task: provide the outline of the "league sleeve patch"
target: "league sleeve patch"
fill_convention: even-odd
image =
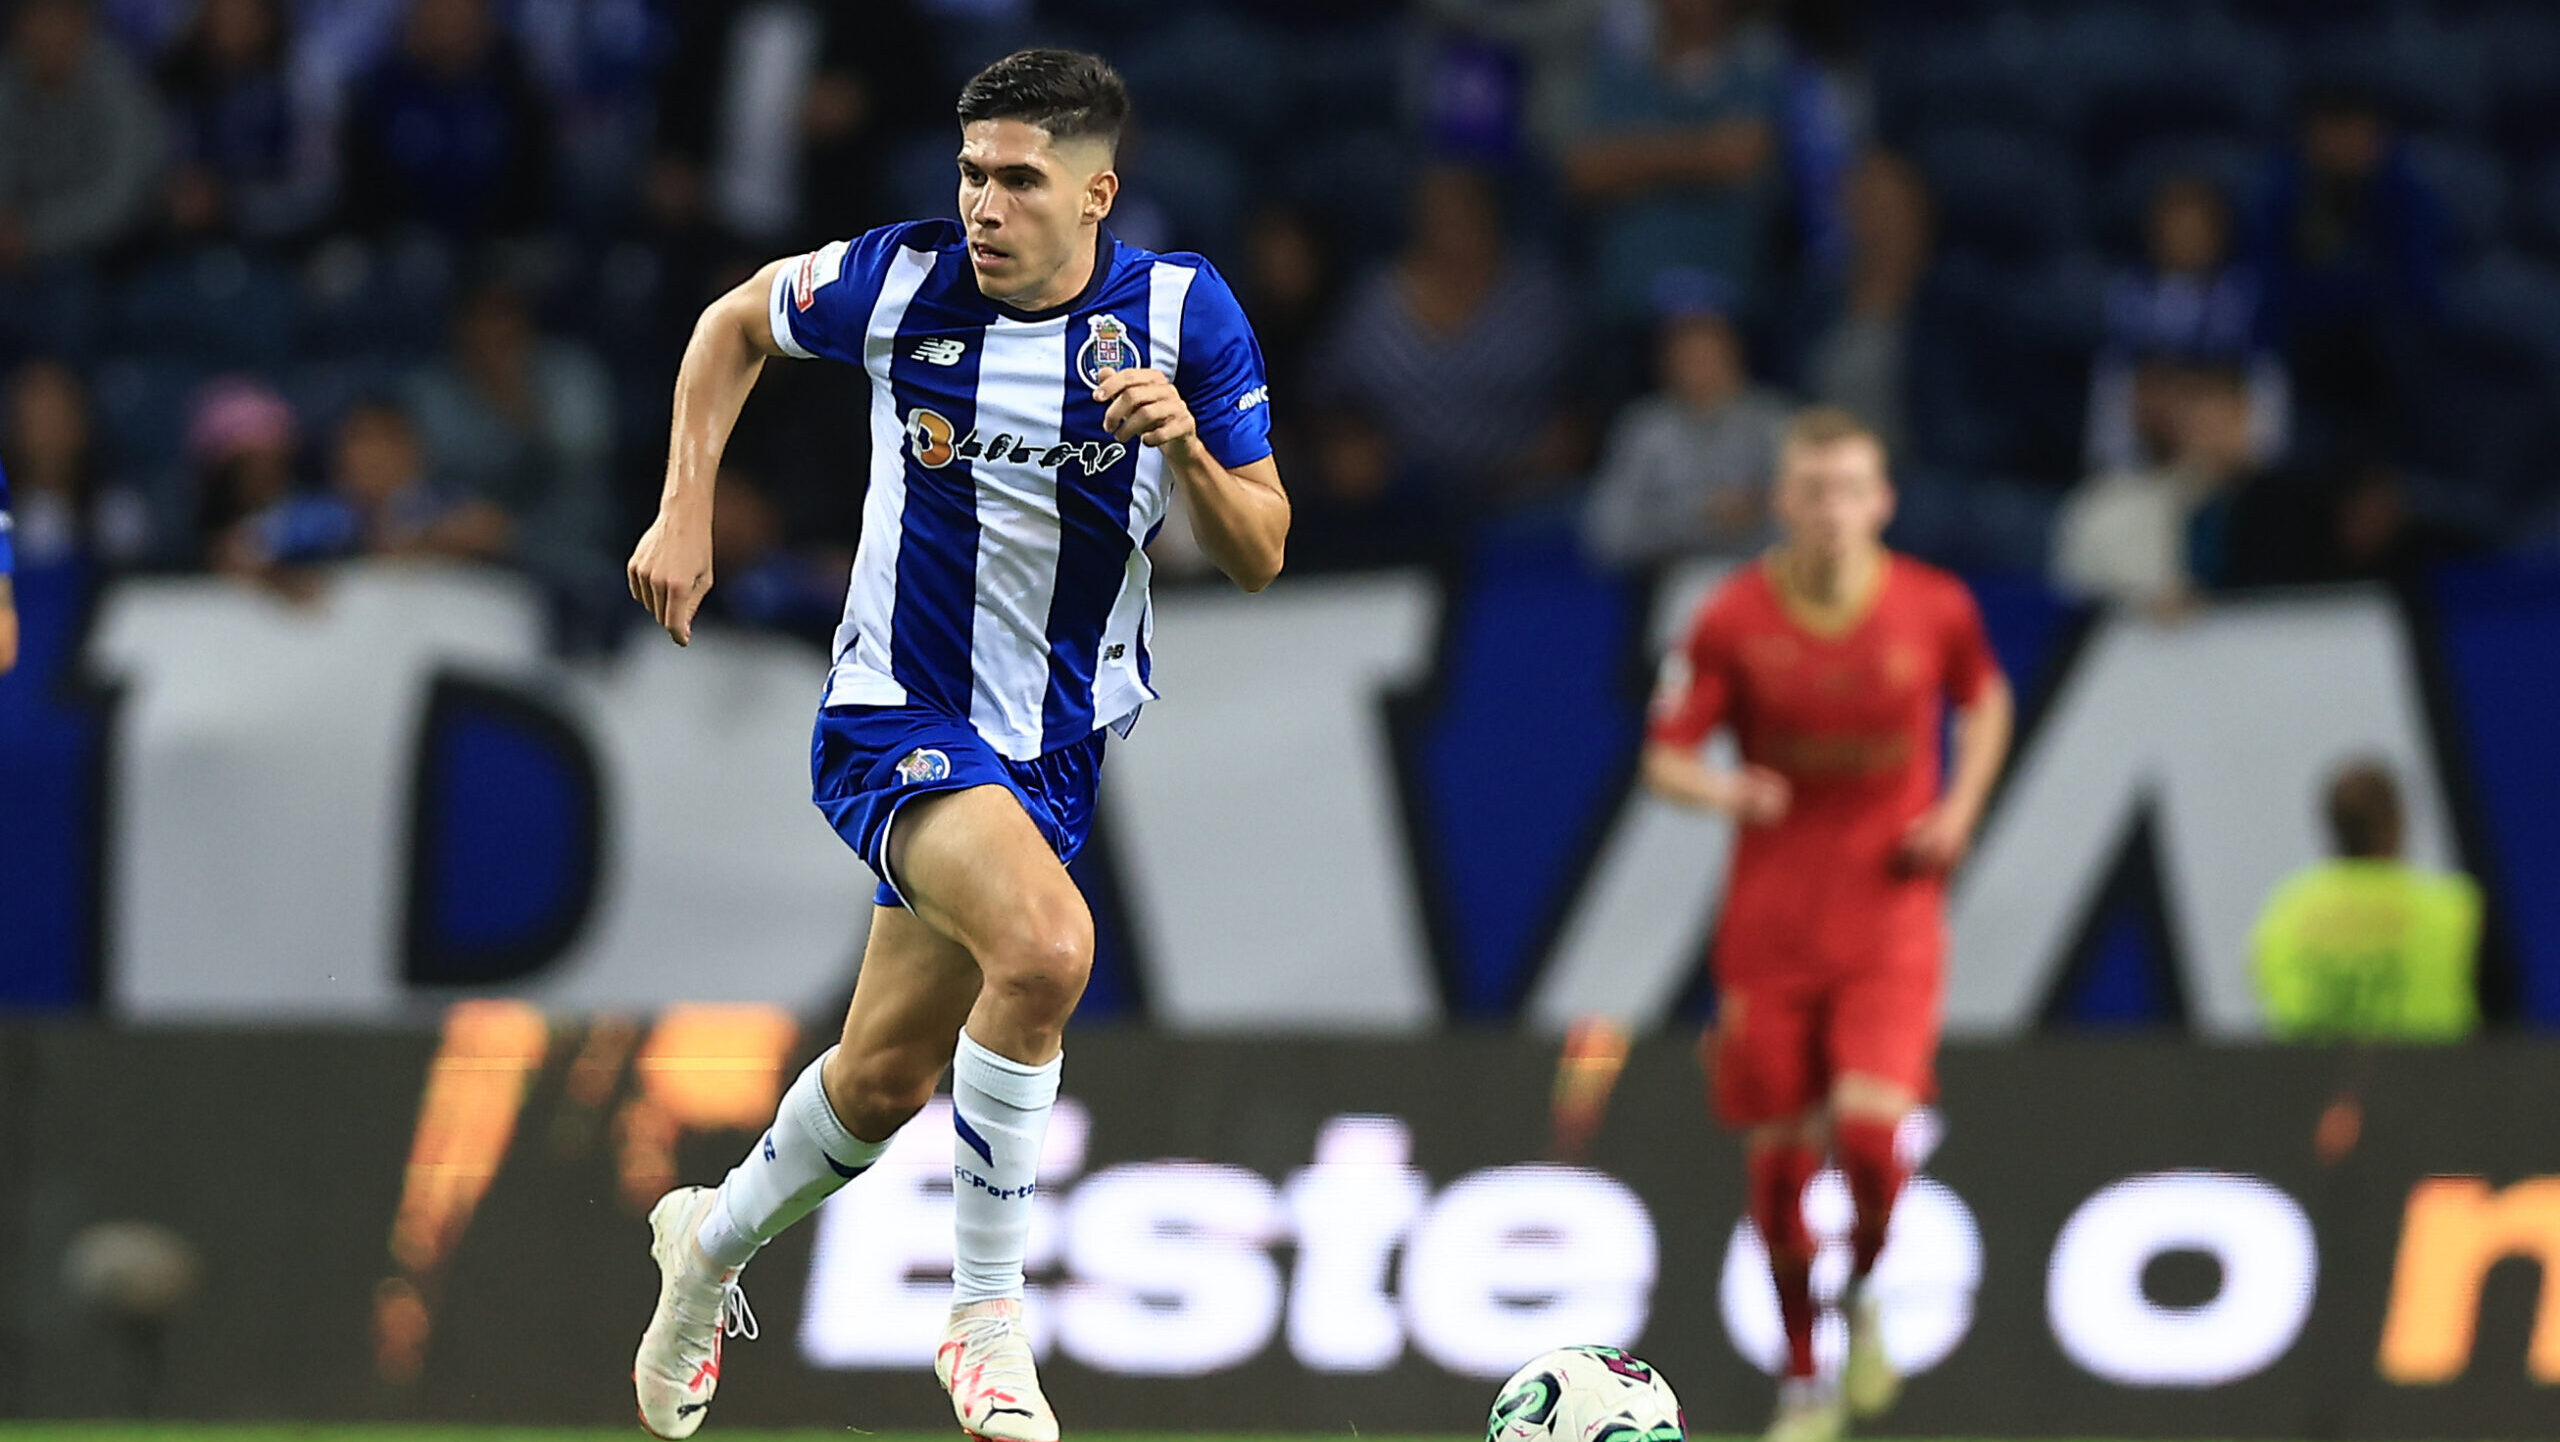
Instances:
[[[835,241],[801,257],[793,283],[793,296],[796,310],[807,312],[816,302],[818,291],[839,278],[849,242]]]

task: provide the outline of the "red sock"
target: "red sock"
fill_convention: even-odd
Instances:
[[[1895,1125],[1870,1118],[1843,1118],[1836,1122],[1834,1148],[1855,1205],[1853,1276],[1864,1278],[1872,1269],[1886,1239],[1891,1211],[1907,1175],[1895,1148]]]
[[[1801,1199],[1805,1186],[1819,1166],[1818,1154],[1801,1145],[1785,1144],[1757,1149],[1748,1156],[1749,1210],[1768,1254],[1789,1347],[1788,1376],[1809,1377],[1814,1374],[1813,1337],[1815,1310],[1809,1282],[1815,1247],[1803,1218]]]

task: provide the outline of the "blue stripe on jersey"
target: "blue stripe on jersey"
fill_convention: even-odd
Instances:
[[[1129,528],[1136,474],[1146,447],[1133,444],[1122,458],[1102,472],[1059,487],[1061,531],[1057,580],[1046,628],[1051,678],[1043,704],[1043,752],[1083,741],[1096,727],[1094,681],[1108,615],[1122,588],[1132,544]],[[1061,441],[1114,441],[1104,424],[1107,406],[1097,402],[1072,363],[1065,378]],[[1157,352],[1148,328],[1147,292],[1141,292],[1111,311],[1137,341],[1139,359],[1153,366]],[[1089,326],[1080,315],[1067,337],[1071,356],[1082,349]]]
[[[975,477],[970,463],[951,455],[952,447],[975,429],[979,361],[982,347],[976,334],[951,364],[937,367],[918,358],[918,341],[942,328],[940,308],[924,302],[938,290],[956,284],[975,287],[965,253],[943,253],[903,318],[889,361],[897,417],[906,430],[906,495],[891,623],[893,677],[913,699],[964,718],[971,714],[972,642],[979,535]],[[938,441],[943,464],[931,467]]]

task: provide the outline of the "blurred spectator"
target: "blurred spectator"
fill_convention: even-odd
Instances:
[[[1514,57],[1521,71],[1520,118],[1530,140],[1552,147],[1568,136],[1583,108],[1582,88],[1589,66],[1589,51],[1605,0],[1424,0],[1423,11],[1445,29],[1499,47]]]
[[[2404,352],[2418,326],[2439,312],[2446,280],[2447,217],[2373,99],[2351,91],[2328,89],[2311,92],[2302,108],[2296,144],[2276,162],[2258,216],[2255,250],[2291,373],[2296,407],[2319,443],[2337,444],[2341,435],[2387,434],[2392,421],[2394,394],[2410,368]]]
[[[1640,56],[1603,55],[1588,80],[1584,125],[1561,157],[1568,189],[1596,215],[1600,303],[1610,319],[1623,322],[1646,315],[1656,276],[1668,269],[1705,267],[1748,296],[1757,282],[1773,148],[1771,124],[1781,81],[1782,54],[1774,36],[1763,28],[1743,25],[1729,0],[1655,0],[1652,53]]]
[[[614,411],[609,380],[597,358],[577,344],[540,335],[520,298],[505,286],[483,285],[466,299],[454,324],[451,354],[412,379],[407,398],[437,483],[464,500],[488,502],[506,517],[500,544],[509,559],[556,586],[582,594],[615,578],[605,550],[613,515],[607,473]]]
[[[146,86],[120,52],[93,33],[84,0],[22,0],[13,21],[9,53],[0,63],[0,282],[21,274],[31,263],[96,253],[127,233],[144,212],[163,145],[161,115]]]
[[[1929,260],[1931,217],[1927,189],[1915,168],[1885,151],[1871,151],[1849,173],[1844,188],[1844,217],[1848,236],[1847,271],[1841,313],[1814,343],[1806,365],[1805,386],[1814,400],[1846,409],[1875,430],[1891,454],[1901,454],[1908,438],[1906,364],[1912,306]]]
[[[1316,404],[1338,464],[1327,468],[1346,499],[1374,499],[1388,489],[1416,490],[1434,508],[1449,515],[1475,515],[1519,499],[1568,472],[1574,442],[1569,413],[1560,401],[1576,343],[1568,297],[1547,267],[1509,247],[1489,182],[1479,173],[1446,167],[1425,171],[1415,185],[1408,242],[1400,254],[1354,288],[1320,352]],[[1346,453],[1361,447],[1342,439],[1365,434],[1376,439],[1367,463]]]
[[[2253,465],[2245,384],[2235,372],[2187,374],[2169,387],[2175,447],[2167,464],[2102,473],[2072,490],[2058,518],[2052,570],[2056,586],[2079,597],[2144,608],[2164,617],[2182,613],[2203,590],[2222,581],[2227,564],[2227,522],[2234,497],[2252,481]]]
[[[391,400],[373,399],[355,404],[338,423],[329,480],[329,495],[349,513],[349,550],[379,556],[434,554],[490,559],[503,555],[509,533],[508,516],[490,501],[467,499],[438,484],[429,473],[417,431],[406,410]]]
[[[2479,1024],[2474,969],[2481,922],[2481,893],[2469,877],[2425,871],[2402,860],[2404,821],[2398,784],[2386,763],[2366,759],[2339,768],[2327,789],[2324,808],[2335,859],[2307,868],[2279,885],[2251,932],[2253,970],[2272,1034],[2284,1041],[2442,1042],[2463,1039]]]
[[[346,221],[361,231],[380,233],[414,225],[462,239],[519,233],[545,217],[545,172],[551,148],[550,118],[511,47],[496,31],[484,0],[416,0],[403,28],[400,46],[360,81],[351,99],[343,143]]]
[[[745,5],[685,0],[675,6],[676,39],[671,62],[660,77],[658,155],[650,181],[650,201],[662,221],[679,226],[703,216],[732,236],[777,248],[854,234],[885,220],[883,186],[889,142],[918,126],[952,124],[931,33],[907,0],[771,0]]]
[[[1615,564],[1642,564],[1686,554],[1740,554],[1756,546],[1764,537],[1767,494],[1790,407],[1784,396],[1752,385],[1744,364],[1741,342],[1728,318],[1713,309],[1691,308],[1668,316],[1658,338],[1660,390],[1625,407],[1611,430],[1585,514],[1585,541],[1592,554]]]
[[[12,540],[14,525],[11,508],[12,500],[5,467],[0,467],[0,675],[5,675],[15,668],[19,647],[19,622],[15,605],[15,554]]]
[[[2146,265],[2112,276],[2105,295],[2105,337],[2093,371],[2086,458],[2094,471],[2153,465],[2162,457],[2148,445],[2159,438],[2156,413],[2181,372],[2194,369],[2243,370],[2248,377],[2253,453],[2268,460],[2283,453],[2290,398],[2283,363],[2268,344],[2262,292],[2256,275],[2232,258],[2231,214],[2225,196],[2208,180],[2182,174],[2165,179],[2151,196],[2145,224]]]
[[[289,498],[295,490],[300,421],[287,401],[267,384],[247,377],[229,377],[210,382],[199,394],[191,411],[186,440],[197,505],[196,551],[202,566],[229,574],[254,574],[264,545],[251,522]]]
[[[325,125],[298,93],[285,61],[288,38],[277,0],[206,0],[161,70],[162,91],[172,107],[176,162],[167,182],[168,211],[173,228],[186,235],[221,230],[252,240],[292,238],[320,221],[330,203],[329,144]]]
[[[58,361],[30,362],[13,374],[7,389],[6,431],[0,431],[0,453],[15,489],[15,545],[21,565],[42,566],[85,557],[115,563],[141,559],[153,549],[151,516],[146,501],[131,488],[106,484],[99,470],[86,392],[77,375]]]

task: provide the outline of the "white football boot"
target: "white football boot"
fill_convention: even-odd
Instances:
[[[1819,1378],[1786,1377],[1780,1380],[1777,1407],[1763,1442],[1836,1442],[1845,1434],[1847,1417],[1845,1407],[1837,1390]]]
[[[1851,1414],[1860,1419],[1877,1417],[1890,1409],[1898,1398],[1902,1381],[1883,1347],[1879,1302],[1870,1288],[1861,1283],[1846,1308],[1848,1347],[1842,1374],[1842,1395]]]
[[[1019,1299],[996,1299],[955,1307],[935,1356],[935,1374],[950,1395],[955,1414],[964,1431],[981,1442],[1057,1442],[1060,1428],[1040,1388]]]
[[[758,1325],[737,1282],[741,1268],[719,1268],[703,1255],[694,1237],[716,1194],[713,1188],[684,1186],[666,1193],[651,1210],[652,1255],[662,1274],[656,1309],[640,1343],[632,1371],[641,1423],[649,1432],[663,1439],[687,1439],[701,1426],[718,1385],[724,1335],[755,1339]]]

